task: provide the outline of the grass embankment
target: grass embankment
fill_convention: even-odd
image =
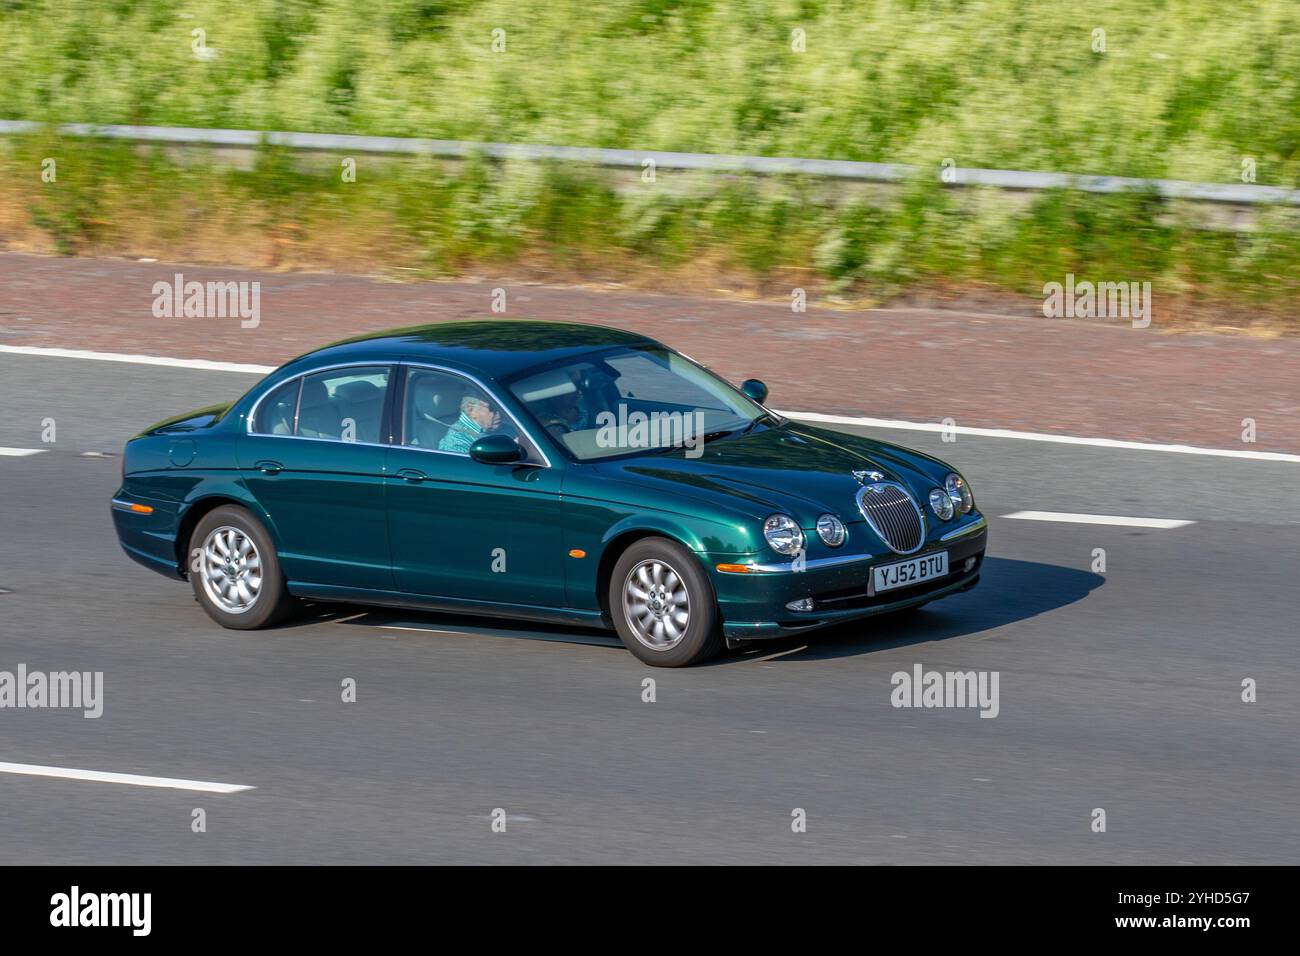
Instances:
[[[910,162],[936,170],[946,158],[963,165],[1237,182],[1249,158],[1261,183],[1296,184],[1300,168],[1300,12],[1286,2],[1254,4],[1249,16],[1203,0],[1172,4],[1117,0],[1080,10],[1049,0],[980,3],[691,2],[616,0],[604,4],[389,0],[368,3],[166,2],[11,2],[0,5],[0,117],[48,120],[268,128]],[[1251,231],[1202,230],[1197,212],[1144,195],[1101,197],[1062,192],[1020,198],[923,184],[864,190],[793,179],[657,176],[537,165],[360,160],[356,183],[343,183],[335,157],[308,164],[265,150],[250,172],[159,151],[38,136],[0,143],[0,240],[12,248],[431,276],[493,271],[785,294],[792,286],[876,302],[920,289],[989,289],[1034,296],[1067,273],[1107,281],[1151,281],[1155,296],[1181,309],[1226,303],[1276,316],[1294,315],[1300,298],[1300,245],[1294,219],[1277,210],[1250,217]],[[57,160],[56,182],[41,181],[41,159]],[[790,49],[794,29],[805,31],[805,52]],[[505,51],[493,52],[494,29],[504,30]],[[1096,29],[1105,30],[1106,52],[1094,52]]]

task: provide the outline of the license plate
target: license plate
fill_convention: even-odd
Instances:
[[[915,585],[944,576],[948,573],[948,556],[946,551],[941,551],[908,560],[872,568],[874,593]]]

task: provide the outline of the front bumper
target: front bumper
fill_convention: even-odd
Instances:
[[[718,572],[716,564],[710,566],[726,638],[730,641],[765,639],[794,634],[834,624],[920,605],[973,587],[979,578],[987,543],[986,521],[979,516],[911,555],[888,553],[854,559],[852,555],[837,556],[833,561],[808,560],[800,571],[790,564],[750,564],[751,572],[741,573]],[[871,592],[871,568],[925,555],[947,550],[949,574],[914,586],[876,594]],[[813,606],[807,611],[789,610],[787,604],[810,598]]]

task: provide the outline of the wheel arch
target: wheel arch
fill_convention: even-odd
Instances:
[[[228,489],[213,491],[198,497],[187,503],[180,514],[175,541],[175,551],[178,571],[182,577],[188,579],[189,568],[187,558],[188,546],[194,529],[204,516],[217,508],[228,505],[238,506],[250,512],[264,527],[278,551],[280,544],[271,519],[257,503],[248,498],[238,496]]]
[[[630,547],[639,541],[651,538],[662,538],[683,547],[688,553],[694,556],[711,588],[712,584],[707,567],[700,558],[698,550],[691,545],[686,534],[660,526],[640,526],[620,530],[607,540],[602,550],[596,573],[597,595],[600,608],[605,617],[612,621],[612,613],[609,602],[610,579],[616,563]]]

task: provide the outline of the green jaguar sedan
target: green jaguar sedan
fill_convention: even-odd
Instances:
[[[986,547],[986,524],[961,473],[939,460],[899,446],[793,422],[764,406],[768,389],[753,378],[737,389],[696,362],[644,336],[598,326],[522,321],[438,323],[355,338],[311,352],[279,368],[233,404],[203,409],[162,421],[128,442],[112,513],[122,548],[138,563],[189,582],[204,611],[226,628],[260,629],[284,618],[299,601],[358,603],[609,627],[642,662],[680,667],[705,660],[722,648],[919,605],[976,585]]]

